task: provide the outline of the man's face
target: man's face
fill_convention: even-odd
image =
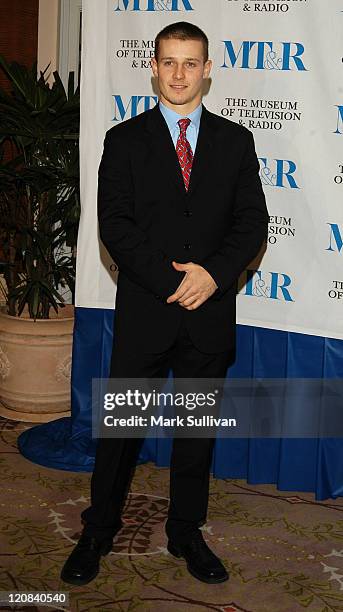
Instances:
[[[187,114],[191,112],[200,104],[202,97],[203,80],[208,78],[211,68],[212,62],[209,60],[204,63],[204,56],[203,45],[201,41],[197,40],[161,39],[159,47],[159,56],[157,61],[154,57],[152,63],[153,76],[157,77],[161,100],[167,107],[171,108],[181,115]]]

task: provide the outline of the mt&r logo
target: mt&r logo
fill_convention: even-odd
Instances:
[[[335,132],[333,133],[342,135],[343,133],[343,105],[337,105],[338,112],[337,119],[337,127]]]
[[[260,165],[260,173],[261,181],[264,185],[273,187],[282,188],[299,189],[299,188],[294,175],[297,170],[297,166],[294,161],[281,159],[270,159],[262,157],[259,157]]]
[[[224,40],[224,56],[221,68],[235,68],[244,69],[289,71],[293,70],[304,71],[308,71],[304,63],[302,57],[305,51],[304,45],[299,42],[283,42],[261,41],[244,41],[236,43],[231,40]]]
[[[190,11],[194,10],[189,0],[116,0],[114,11],[144,11],[148,12],[167,11],[173,12],[186,11]]]
[[[149,110],[156,105],[158,100],[157,96],[142,95],[138,95],[128,96],[126,100],[124,101],[121,95],[112,95],[113,100],[114,104],[114,113],[112,121],[123,121],[135,117],[141,112]]]
[[[343,245],[343,240],[342,233],[340,227],[337,223],[328,223],[328,224],[330,228],[329,245],[326,249],[328,251],[341,253]]]
[[[255,270],[247,269],[244,274],[243,279],[245,283],[244,289],[242,291],[243,295],[254,297],[278,300],[282,300],[288,302],[294,302],[290,292],[290,286],[292,281],[289,275],[278,272],[265,272],[261,270]]]

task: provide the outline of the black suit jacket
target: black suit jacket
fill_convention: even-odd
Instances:
[[[161,352],[171,345],[183,320],[196,347],[205,352],[211,353],[232,349],[235,343],[235,306],[238,277],[258,252],[267,234],[268,215],[259,175],[259,164],[256,156],[252,134],[246,128],[211,113],[203,107],[196,150],[194,155],[189,191],[185,191],[182,175],[175,149],[166,123],[158,106],[111,129],[106,134],[103,155],[99,169],[98,198],[98,220],[101,239],[113,259],[119,265],[114,335],[115,341],[138,346],[146,352]],[[219,289],[202,305],[194,311],[187,311],[177,303],[167,304],[165,299],[176,290],[184,275],[173,268],[171,260],[183,263],[191,261],[202,265],[213,277]]]

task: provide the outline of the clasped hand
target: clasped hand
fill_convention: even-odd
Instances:
[[[204,303],[217,289],[217,285],[211,275],[201,266],[192,262],[181,264],[174,261],[171,263],[177,271],[185,272],[186,273],[176,292],[167,298],[167,303],[178,302],[183,307],[188,310],[194,310]]]

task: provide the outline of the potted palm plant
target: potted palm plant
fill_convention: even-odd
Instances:
[[[70,408],[70,375],[73,314],[72,298],[74,293],[76,242],[80,208],[79,185],[79,90],[75,88],[72,74],[66,91],[56,71],[52,86],[45,80],[46,71],[37,76],[36,66],[30,70],[15,63],[9,64],[0,55],[0,65],[11,82],[12,90],[10,94],[0,89],[0,272],[4,278],[5,304],[0,313],[0,413],[13,419],[41,422],[67,414]]]

